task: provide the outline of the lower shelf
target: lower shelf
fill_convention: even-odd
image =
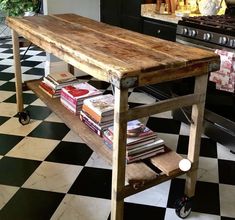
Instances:
[[[74,132],[94,151],[98,154],[102,156],[109,164],[112,164],[112,151],[104,144],[102,139],[88,128],[84,123],[80,121],[79,117],[74,115],[65,108],[60,102],[58,98],[53,99],[46,94],[38,87],[40,80],[35,80],[26,82],[26,86],[30,89],[51,109],[57,116],[61,118],[64,123]],[[158,181],[162,182],[169,179],[174,176],[182,174],[178,166],[179,162],[182,158],[181,156],[174,151],[168,150],[166,153],[153,157],[149,160],[150,164],[142,163],[144,162],[133,163],[126,165],[126,176],[128,183],[133,184],[144,183],[149,183]],[[162,172],[156,172],[158,167]]]

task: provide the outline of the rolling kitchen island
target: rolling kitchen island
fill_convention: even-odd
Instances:
[[[166,153],[150,158],[151,167],[142,162],[126,164],[126,150],[127,122],[131,120],[146,117],[158,113],[186,106],[192,106],[192,110],[189,145],[187,158],[192,162],[192,168],[186,172],[187,176],[185,188],[185,195],[189,198],[194,195],[197,176],[197,171],[199,156],[201,131],[202,127],[208,72],[218,70],[220,63],[219,56],[211,52],[155,38],[115,27],[73,14],[39,16],[18,18],[8,17],[7,24],[12,30],[16,85],[17,105],[19,113],[24,114],[22,92],[23,85],[34,91],[43,102],[63,120],[66,125],[76,133],[96,152],[104,157],[112,166],[112,194],[111,219],[119,220],[123,218],[124,198],[185,173],[179,169],[179,161],[183,158],[168,148]],[[71,66],[75,67],[100,80],[111,83],[115,91],[114,132],[113,151],[104,145],[103,140],[94,133],[74,115],[62,106],[58,98],[52,99],[38,88],[39,80],[29,81],[22,83],[18,35],[24,37],[39,47],[65,61]],[[146,105],[128,109],[128,89],[141,86],[180,79],[188,77],[195,77],[195,84],[194,93]],[[183,215],[187,215],[189,210],[185,208],[188,199],[180,202],[181,207],[176,211],[183,211]],[[151,169],[155,166],[159,169]]]

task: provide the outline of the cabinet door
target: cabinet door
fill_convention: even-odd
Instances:
[[[144,20],[143,25],[143,33],[149,35],[157,37],[168,40],[173,41],[177,40],[176,39],[176,24],[170,24],[163,22],[157,22],[148,20]]]
[[[119,0],[101,0],[100,3],[100,12],[101,20],[102,22],[117,26],[121,26],[120,13],[121,1]]]

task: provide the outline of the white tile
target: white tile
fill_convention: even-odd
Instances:
[[[162,118],[172,119],[172,115],[171,111],[166,111],[168,112],[164,112],[152,115],[151,117],[155,117]]]
[[[86,220],[103,220],[108,219],[108,217],[110,213],[111,208],[111,204],[110,200],[103,199],[99,198],[81,196],[77,195],[71,195],[67,194],[51,218],[51,220],[59,220],[57,219],[64,220],[79,220],[77,219]]]
[[[0,81],[0,86],[6,83],[6,81]],[[0,98],[1,98],[1,97],[0,96]]]
[[[70,130],[67,134],[63,139],[63,141],[66,141],[80,143],[84,143],[84,142],[77,134]]]
[[[197,173],[197,180],[206,182],[217,183],[219,182],[218,169],[218,160],[214,158],[200,157],[199,160],[199,165]],[[187,176],[183,175],[182,175],[178,178],[183,178],[183,179]]]
[[[53,150],[58,144],[61,141],[46,139],[31,137],[25,137],[24,139],[19,142],[16,146],[9,151],[6,155],[7,156],[19,158],[23,158],[27,159],[43,161]]]
[[[220,216],[208,214],[201,213],[195,212],[191,212],[189,216],[185,219],[190,220],[220,220]],[[164,220],[182,220],[182,218],[180,218],[176,215],[175,210],[176,209],[172,209],[168,208],[167,207]]]
[[[235,161],[235,154],[231,153],[229,148],[222,145],[218,143],[217,144],[217,150],[218,158],[221,159],[233,161]]]
[[[219,186],[220,202],[220,207],[221,215],[224,216],[232,218],[235,218],[235,186],[233,185],[220,184]]]
[[[41,62],[39,61],[43,62],[47,59],[46,58],[45,56],[33,56],[25,60],[28,61],[36,61]]]
[[[45,120],[45,121],[56,122],[62,123],[62,121],[56,114],[52,112]]]
[[[179,135],[172,134],[162,133],[158,132],[158,136],[164,140],[165,141],[165,145],[172,149],[172,150],[176,150],[177,148],[177,146]]]
[[[23,187],[43,190],[56,192],[67,193],[70,188],[82,169],[82,166],[73,165],[58,163],[48,162],[44,161],[28,179],[24,184]]]
[[[35,66],[35,68],[39,68],[44,69],[45,67],[45,62],[41,62],[41,63]]]
[[[25,125],[20,124],[17,117],[16,119],[14,116],[14,118],[10,118],[10,119],[0,126],[0,133],[7,134],[23,136],[26,136],[33,130],[42,122],[38,120],[33,120],[31,119],[29,124]]]
[[[4,59],[0,61],[0,65],[8,65],[10,66],[14,65],[14,60],[12,59]],[[1,51],[0,50],[0,52],[1,52]]]
[[[155,103],[156,101],[156,99],[144,93],[134,92],[132,92],[129,97],[128,100],[129,102],[138,103],[148,104]]]
[[[17,114],[17,104],[13,103],[6,103],[2,102],[1,104],[0,102],[0,110],[1,116],[13,117],[13,116]],[[11,94],[12,93],[5,93],[5,94],[4,96],[4,92],[2,92],[3,98],[4,98]]]
[[[160,207],[164,207],[164,209],[167,205],[167,202],[169,193],[170,185],[170,181],[167,181],[158,185],[143,191],[143,192],[138,193],[126,198],[125,199],[126,202],[134,203]]]
[[[106,169],[112,169],[112,166],[108,164],[109,163],[104,160],[104,159],[94,152],[93,152],[91,156],[87,162],[85,166],[88,167],[94,167]]]
[[[46,104],[44,102],[39,99],[37,99],[32,103],[29,105],[40,106],[44,106],[45,108]]]
[[[40,51],[32,50],[28,50],[26,53],[26,55],[34,56],[42,52]],[[20,52],[21,55],[23,55],[27,49],[29,47],[24,47],[25,50]],[[27,58],[27,60],[28,60],[28,59]]]
[[[1,71],[4,72],[11,73],[15,73],[15,70],[13,66],[10,67],[3,70]],[[23,73],[31,69],[32,69],[32,67],[28,67],[22,66],[21,69],[22,74]]]
[[[0,58],[2,59],[6,59],[12,56],[12,54],[8,53],[0,53]]]
[[[33,80],[42,78],[42,76],[38,75],[24,74],[22,74],[22,81],[24,82],[29,80]],[[12,80],[9,81],[14,82],[16,81],[14,77]]]
[[[0,102],[1,102],[7,99],[13,95],[15,94],[15,92],[7,91],[0,90]]]
[[[4,185],[0,185],[0,210],[2,209],[4,205],[8,202],[17,191],[20,188],[11,186]]]

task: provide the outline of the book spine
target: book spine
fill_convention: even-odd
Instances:
[[[51,88],[55,90],[56,90],[56,84],[53,84],[55,83],[51,81],[48,77],[44,77],[43,80],[43,82]]]
[[[96,122],[100,123],[101,121],[101,115],[98,114],[86,105],[84,103],[82,106],[82,110],[87,113],[89,113],[87,114],[91,116],[91,118],[93,118]]]
[[[55,90],[54,90],[51,88],[46,84],[42,81],[41,81],[39,85],[40,86],[45,90],[52,95],[56,93]]]
[[[62,89],[61,94],[61,95],[63,98],[64,99],[69,101],[67,102],[74,103],[72,104],[77,105],[77,100],[71,96],[65,91],[67,90]]]
[[[67,109],[72,113],[75,115],[78,115],[80,113],[68,103],[65,101],[67,100],[61,99],[60,100],[63,106]]]
[[[81,111],[80,114],[83,118],[83,119],[88,121],[88,122],[93,124],[97,129],[102,130],[103,128],[96,123],[93,119],[89,117],[90,116],[85,113],[86,112]]]
[[[86,120],[80,115],[80,117],[81,121],[85,124],[94,132],[101,137],[102,137],[102,133],[103,134],[101,130],[98,129],[93,125]]]

